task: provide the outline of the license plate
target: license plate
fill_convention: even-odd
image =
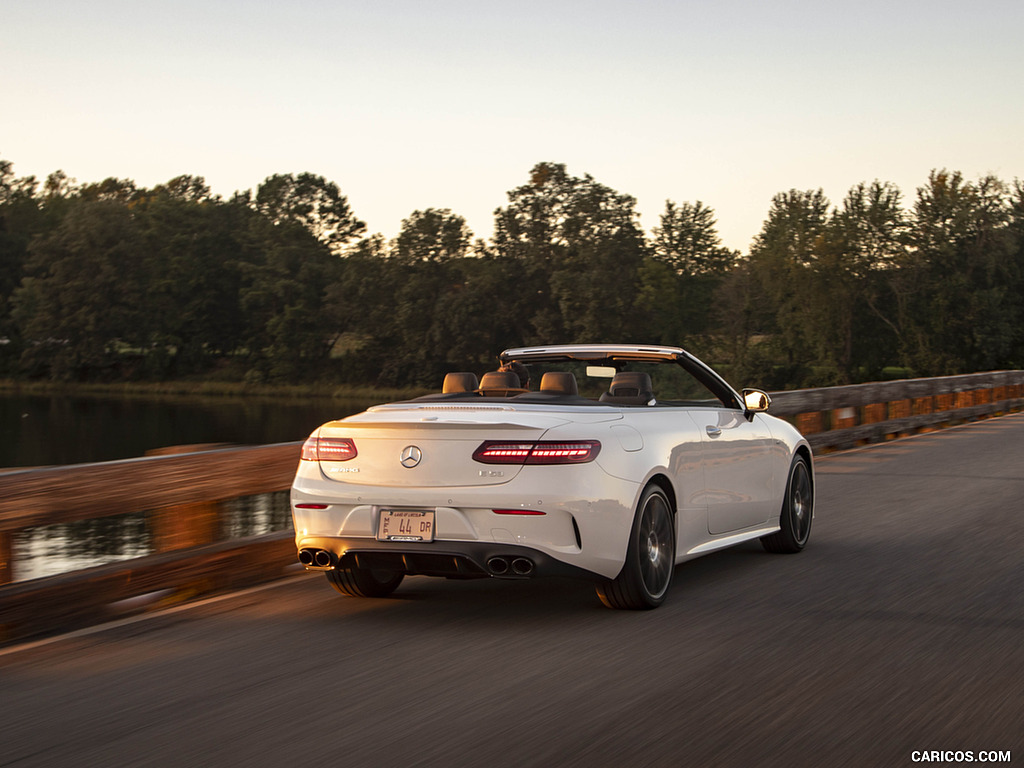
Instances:
[[[393,510],[385,509],[381,510],[377,534],[377,540],[384,541],[429,542],[434,540],[434,511],[400,510]]]

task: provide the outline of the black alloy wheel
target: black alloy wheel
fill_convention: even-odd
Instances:
[[[808,542],[813,518],[813,504],[814,496],[809,465],[803,456],[797,455],[792,462],[784,501],[780,516],[780,530],[761,539],[762,545],[768,552],[793,554],[802,551]]]
[[[618,577],[597,585],[597,593],[603,604],[614,609],[640,610],[655,608],[664,602],[671,584],[675,563],[675,523],[673,510],[665,493],[659,486],[652,484],[647,487],[641,497],[632,527],[626,560]]]

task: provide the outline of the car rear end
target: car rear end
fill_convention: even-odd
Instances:
[[[622,547],[631,523],[631,508],[622,503],[635,497],[636,484],[605,473],[600,461],[615,414],[590,412],[582,420],[570,409],[499,405],[408,405],[380,406],[360,415],[322,425],[306,442],[292,491],[292,510],[300,561],[308,568],[330,570],[345,562],[360,568],[376,568],[436,576],[521,578],[540,575],[611,577],[622,567]]]

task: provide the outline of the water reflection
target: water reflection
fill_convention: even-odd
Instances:
[[[14,580],[18,581],[63,573],[69,571],[150,554],[150,536],[145,512],[136,512],[116,516],[73,523],[38,527],[17,532],[14,536]]]
[[[230,539],[251,536],[291,529],[292,525],[289,502],[289,490],[274,493],[257,495],[232,499],[224,503],[222,513],[222,539]]]
[[[331,399],[290,400],[269,398],[201,397],[168,396],[156,398],[131,397],[127,398],[5,395],[0,397],[0,467],[25,467],[72,464],[138,457],[153,449],[167,446],[210,443],[225,443],[253,445],[303,440],[319,424],[363,410],[380,399],[337,400]]]
[[[290,400],[281,398],[169,396],[143,397],[16,395],[0,395],[0,468],[64,465],[140,457],[159,447],[211,443],[254,445],[300,441],[323,422],[361,411],[381,399],[328,399]],[[152,552],[152,527],[148,514],[141,512],[69,524],[53,525],[17,532],[14,537],[14,578],[20,581],[145,555]],[[287,529],[291,526],[287,492],[229,500],[221,510],[222,537],[228,539]]]
[[[27,529],[14,534],[14,581],[23,581],[148,555],[153,551],[150,512],[135,512],[103,518]],[[230,499],[222,503],[220,541],[290,529],[289,491]]]

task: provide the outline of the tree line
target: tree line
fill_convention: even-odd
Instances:
[[[272,175],[256,189],[221,198],[198,176],[181,176],[147,190],[124,178],[80,185],[58,170],[44,181],[15,175],[11,162],[0,160],[0,373],[9,378],[78,381],[217,377],[255,382],[316,382],[437,387],[446,371],[491,369],[501,348],[519,345],[624,341],[685,346],[737,382],[777,389],[850,383],[898,375],[930,376],[1024,366],[1024,184],[986,176],[971,182],[957,172],[933,171],[908,205],[897,187],[881,181],[858,184],[835,206],[818,190],[782,192],[771,200],[766,219],[746,254],[722,246],[713,209],[700,202],[668,202],[650,234],[641,229],[635,199],[556,163],[538,163],[495,214],[493,237],[475,239],[463,218],[449,209],[414,210],[391,241],[367,231],[336,184],[312,173]]]

